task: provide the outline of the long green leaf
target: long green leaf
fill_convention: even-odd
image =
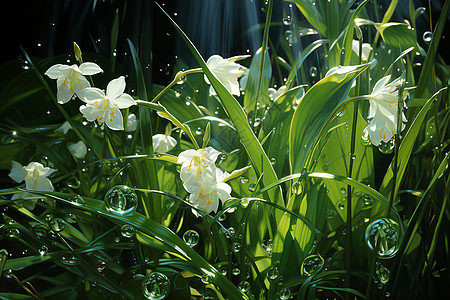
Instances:
[[[261,145],[248,124],[245,113],[238,102],[228,91],[209,69],[199,52],[183,31],[170,17],[164,10],[160,7],[165,14],[184,40],[206,75],[217,93],[223,107],[232,121],[240,137],[241,141],[249,156],[253,167],[256,169],[259,174],[264,174],[262,179],[263,185],[268,185],[278,179],[269,159],[263,149]],[[284,206],[281,190],[277,189],[268,192],[268,196],[271,202]]]

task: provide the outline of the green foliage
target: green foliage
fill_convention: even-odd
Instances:
[[[449,291],[440,281],[449,277],[448,227],[450,223],[449,204],[450,116],[448,86],[449,69],[438,50],[444,31],[450,1],[445,1],[438,22],[433,19],[430,38],[422,43],[418,27],[421,9],[409,3],[410,20],[400,23],[391,20],[400,6],[397,0],[381,11],[375,1],[294,0],[291,6],[271,0],[264,4],[265,22],[258,25],[264,41],[255,54],[223,59],[222,64],[239,63],[246,72],[246,85],[239,77],[240,93],[232,93],[228,85],[236,78],[226,77],[206,61],[176,19],[159,7],[152,13],[167,17],[189,50],[176,64],[173,81],[166,86],[152,82],[150,69],[152,41],[150,19],[137,17],[132,23],[136,36],[122,36],[126,21],[122,9],[151,12],[145,2],[125,3],[113,11],[106,54],[83,52],[75,46],[76,57],[63,55],[47,58],[31,58],[23,48],[21,60],[0,65],[0,168],[2,172],[0,196],[0,240],[5,251],[0,252],[0,299],[142,299],[147,275],[157,271],[169,280],[152,290],[161,292],[164,284],[170,287],[165,299],[315,299],[346,298],[371,299],[389,297],[396,299],[439,298]],[[78,108],[86,104],[81,96],[59,105],[56,82],[44,74],[54,64],[79,64],[95,61],[105,72],[87,77],[91,85],[104,90],[112,79],[125,75],[128,92],[137,104],[121,111],[126,130],[112,130],[102,123],[88,122]],[[212,147],[220,152],[210,168],[228,172],[212,186],[202,183],[197,196],[180,177],[184,170],[194,168],[209,158],[205,156],[182,166],[178,157],[181,151]],[[11,180],[19,176],[11,168],[35,162],[56,171],[48,177],[55,190],[40,190],[47,178],[36,171],[20,182]],[[228,185],[231,198],[220,200],[203,190]],[[370,44],[371,50],[364,59],[354,50],[355,40]],[[163,152],[154,138],[157,133],[177,143]],[[395,87],[380,87],[380,79],[390,74],[390,82],[404,77]],[[88,147],[81,158],[71,149],[79,140]],[[375,227],[381,218],[389,219],[399,227]],[[200,203],[219,202],[217,211],[208,211]],[[275,20],[277,5],[283,7],[284,21]],[[121,45],[127,46],[125,60],[116,54]],[[288,33],[275,40],[277,26]],[[384,140],[375,147],[372,132]],[[128,117],[133,114],[137,117],[136,129]],[[65,122],[72,128],[65,133],[60,129]],[[201,168],[194,180],[203,181]],[[109,192],[114,187],[131,193]],[[35,199],[20,199],[31,192]],[[193,56],[197,65],[186,65]],[[298,20],[292,12],[303,15]],[[210,95],[210,85],[217,95]],[[401,107],[406,119],[401,121]]]

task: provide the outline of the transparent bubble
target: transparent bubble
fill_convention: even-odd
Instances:
[[[312,255],[307,256],[304,260],[301,267],[301,271],[302,275],[305,275],[310,276],[317,272],[322,268],[324,264],[324,260],[323,259],[320,255],[316,254],[312,254]]]
[[[243,293],[247,293],[250,289],[250,285],[249,282],[245,281],[241,281],[238,285],[238,287]]]
[[[170,281],[167,276],[159,272],[151,272],[143,279],[142,284],[142,290],[144,295],[146,299],[156,300],[165,299],[170,291],[170,285],[171,287]]]
[[[277,267],[273,267],[269,269],[267,276],[270,281],[272,281],[278,278],[279,274],[279,271]]]
[[[314,66],[312,66],[309,71],[310,72],[310,76],[312,77],[316,77],[318,75],[318,71],[316,67]]]
[[[390,271],[380,263],[378,262],[377,261],[376,271],[377,277],[378,275],[379,282],[383,283],[381,284],[385,284],[389,281],[390,275]]]
[[[379,151],[384,154],[388,154],[392,153],[395,147],[395,144],[394,139],[392,139],[387,142],[386,143],[382,141],[380,143],[378,147]]]
[[[429,43],[430,43],[433,37],[433,33],[429,31],[425,31],[423,34],[423,41],[428,44]]]
[[[5,230],[5,236],[9,239],[19,239],[21,236],[21,234],[18,228],[12,227]]]
[[[39,253],[41,253],[39,254],[43,256],[46,255],[48,251],[48,247],[46,245],[42,245],[38,250]]]
[[[58,232],[62,231],[64,230],[66,226],[66,222],[61,218],[53,218],[49,223],[49,225],[53,231]]]
[[[123,185],[119,185],[110,189],[105,196],[104,201],[106,209],[112,213],[122,215],[127,214],[133,212],[136,208],[138,200],[136,194],[133,189],[127,186]]]
[[[121,235],[126,238],[130,238],[134,236],[135,232],[133,227],[130,225],[129,225],[126,224],[121,227]]]
[[[283,18],[283,24],[287,26],[291,25],[292,21],[291,16],[285,16],[287,17]]]
[[[400,233],[400,228],[399,224],[391,219],[387,218],[382,218],[376,220],[369,224],[365,232],[365,237],[366,243],[371,250],[375,251],[375,253],[378,257],[383,259],[393,257],[397,252],[399,248],[401,240]]]
[[[205,284],[209,284],[213,281],[213,277],[212,276],[208,274],[204,274],[203,276],[202,274],[201,281]]]
[[[279,298],[282,300],[286,300],[290,298],[291,297],[291,293],[289,289],[287,288],[282,288],[279,293]]]
[[[194,230],[187,230],[183,235],[183,239],[188,246],[193,247],[197,245],[200,239],[200,237],[198,233]]]
[[[78,265],[80,262],[79,258],[77,256],[73,255],[64,255],[60,260],[61,263],[65,265],[73,266],[74,265]]]
[[[302,182],[298,181],[297,181],[293,183],[291,188],[292,192],[296,195],[300,195],[301,194],[303,190],[303,186]]]

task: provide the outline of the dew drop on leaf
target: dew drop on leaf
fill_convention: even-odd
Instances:
[[[127,214],[133,212],[136,208],[138,200],[136,194],[133,189],[127,186],[123,185],[119,185],[110,189],[105,196],[104,201],[106,209],[110,212],[115,214],[122,215]]]
[[[316,254],[312,254],[312,255],[307,256],[304,260],[301,267],[301,271],[302,275],[310,276],[315,273],[319,271],[323,266],[324,265],[324,261],[322,257],[320,255]]]
[[[165,299],[168,295],[170,291],[170,282],[167,276],[159,272],[151,272],[143,279],[142,284],[142,288],[143,294],[146,299],[155,300]]]
[[[126,224],[121,227],[121,235],[126,238],[130,238],[134,236],[135,232],[133,227],[129,225]]]
[[[399,248],[401,240],[400,231],[400,227],[398,223],[391,219],[387,218],[382,218],[374,221],[367,226],[365,233],[365,237],[366,243],[369,249],[373,250],[378,257],[384,259],[393,257],[397,252]]]
[[[186,244],[190,247],[193,247],[197,245],[200,239],[199,233],[194,230],[187,230],[183,235],[183,239]]]

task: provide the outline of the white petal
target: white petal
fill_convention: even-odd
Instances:
[[[64,84],[66,77],[62,76],[57,79],[57,100],[59,104],[63,104],[66,103],[71,100],[72,97],[75,91],[71,88],[70,84]]]
[[[97,74],[103,72],[103,70],[97,64],[89,62],[84,62],[86,63],[82,63],[79,67],[83,75],[92,75]]]
[[[81,141],[77,142],[68,146],[69,151],[77,158],[79,159],[83,159],[86,156],[87,152],[87,148],[85,144]]]
[[[92,87],[91,86],[89,82],[84,76],[80,75],[76,84],[73,85],[73,88],[75,92],[80,99],[83,97],[84,89]]]
[[[221,153],[221,152],[211,147],[207,147],[203,149],[198,149],[206,151],[207,155],[207,158],[213,162],[217,162],[216,161],[218,157]]]
[[[22,182],[25,178],[26,176],[26,172],[21,164],[15,161],[11,161],[11,172],[7,175],[11,178],[18,183]]]
[[[106,96],[103,90],[101,90],[97,88],[87,88],[85,89],[84,89],[80,98],[83,101],[88,103],[91,102],[95,101],[99,101],[104,97]]]
[[[83,115],[89,122],[93,122],[99,114],[99,109],[91,105],[81,105],[79,109],[80,111]]]
[[[118,97],[110,100],[115,104],[121,109],[127,108],[131,106],[136,105],[136,101],[128,94],[124,93]]]
[[[106,94],[109,98],[114,99],[120,96],[125,90],[126,82],[125,83],[125,78],[124,76],[120,76],[119,78],[111,80],[108,84],[106,90]]]
[[[67,134],[68,130],[70,130],[72,128],[69,122],[67,121],[65,121],[59,128],[55,129],[55,132],[62,132],[63,134]]]
[[[372,94],[377,94],[381,92],[385,87],[387,83],[390,79],[390,77],[392,76],[388,75],[378,80],[373,89]]]
[[[112,110],[112,115],[111,113],[107,113],[109,114],[105,116],[105,121],[107,125],[110,129],[117,130],[122,130],[124,129],[123,124],[123,117],[121,111],[116,107],[115,106]]]
[[[48,77],[52,79],[56,79],[61,76],[63,75],[59,69],[62,65],[60,64],[56,64],[48,69],[44,74],[48,76]]]

